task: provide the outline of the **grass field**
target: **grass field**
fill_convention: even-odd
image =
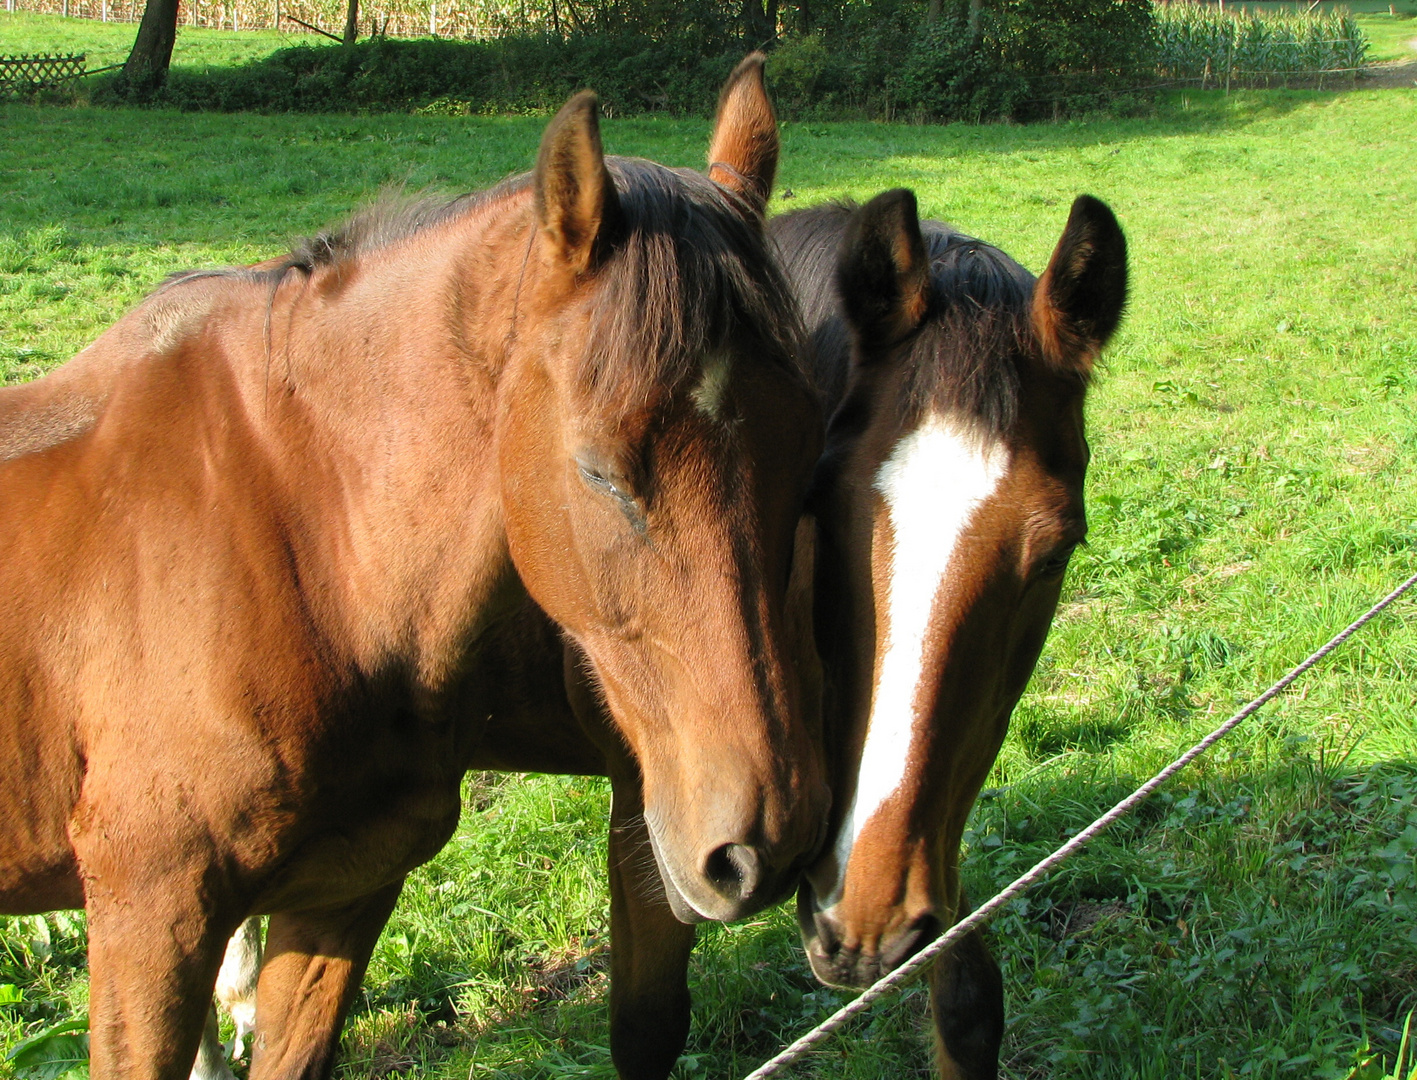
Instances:
[[[1417,90],[1177,95],[1153,119],[1024,127],[786,125],[779,209],[908,184],[930,215],[945,217],[1041,269],[1078,191],[1108,199],[1128,231],[1134,265],[1131,312],[1091,400],[1090,545],[1075,558],[1054,632],[968,836],[967,882],[976,898],[990,893],[1306,653],[1417,565],[1417,227]],[[1004,1074],[1032,1078],[1343,1076],[1369,1048],[1392,1059],[1403,1019],[1417,1004],[1417,605],[1405,601],[1150,805],[998,922],[994,944],[1005,965],[1010,1015]],[[516,119],[207,116],[0,106],[0,378],[29,379],[71,355],[173,269],[268,257],[392,183],[462,191],[531,164],[541,122]],[[381,942],[346,1037],[343,1077],[611,1077],[605,1026],[604,784],[560,778],[475,777],[457,839],[412,880]],[[730,1080],[844,999],[811,981],[787,909],[743,925],[705,930],[694,968],[695,1026],[679,1076]],[[0,919],[0,1046],[86,1010],[82,917]],[[797,1077],[928,1077],[923,992],[912,990],[794,1072]],[[604,124],[609,149],[701,165],[706,122],[620,119]]]
[[[18,11],[0,13],[0,54],[65,53],[85,53],[90,70],[124,62],[131,48],[137,31],[137,24],[99,21]],[[314,35],[285,33],[267,29],[235,31],[179,26],[173,57],[173,68],[200,68],[235,66],[259,58],[288,45],[318,40]]]

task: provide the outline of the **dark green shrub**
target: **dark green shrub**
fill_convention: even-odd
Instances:
[[[1010,72],[1027,81],[1027,96],[1012,103],[1011,113],[1019,119],[1098,108],[1117,94],[1154,83],[1158,57],[1158,38],[1151,0],[992,0],[985,46],[995,55],[998,70]]]
[[[811,35],[785,41],[774,54],[768,73],[781,110],[788,117],[850,113],[944,120],[1028,119],[1115,106],[1119,98],[1127,105],[1156,80],[1157,42],[1151,0],[985,0],[971,16],[969,0],[946,0],[938,17],[927,18],[924,3],[882,1],[837,9],[837,18]]]
[[[969,0],[946,0],[938,17],[928,18],[923,0],[874,0],[821,6],[814,31],[779,42],[767,72],[782,117],[872,117],[952,120],[1029,119],[1109,106],[1121,91],[1156,81],[1157,40],[1150,0],[986,0],[971,14]],[[528,34],[484,41],[369,39],[351,46],[302,44],[236,69],[173,73],[151,99],[156,104],[193,110],[368,111],[422,109],[482,112],[554,109],[578,88],[593,87],[611,115],[663,111],[681,115],[709,113],[722,81],[746,48],[726,5],[640,5],[661,15],[652,29],[618,29],[609,15],[587,31],[563,36]],[[95,89],[94,101],[123,101],[123,87],[112,81]]]
[[[151,100],[158,105],[204,111],[404,111],[439,101],[467,102],[474,111],[518,111],[556,108],[575,90],[593,86],[610,113],[666,112],[701,115],[711,109],[722,81],[740,57],[741,48],[728,42],[714,43],[718,50],[704,49],[704,42],[681,38],[659,41],[632,34],[596,34],[564,38],[529,36],[483,41],[372,39],[352,45],[299,45],[238,68],[191,72],[175,70]],[[123,99],[121,88],[110,82],[95,89],[94,101],[115,103]]]

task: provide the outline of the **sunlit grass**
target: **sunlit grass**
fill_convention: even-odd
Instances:
[[[786,124],[778,210],[900,185],[916,188],[925,214],[947,218],[1040,270],[1079,191],[1107,199],[1127,229],[1134,267],[1131,311],[1090,398],[1089,545],[1075,559],[1053,635],[971,828],[967,880],[976,898],[992,891],[1312,649],[1417,565],[1417,186],[1417,92],[1178,94],[1155,119],[1032,127]],[[1374,625],[1143,811],[1000,921],[994,939],[1009,981],[1006,1075],[1018,1077],[1335,1076],[1354,1065],[1365,1041],[1391,1061],[1417,986],[1417,736],[1411,675],[1417,668],[1417,611],[1409,601]],[[173,269],[269,257],[392,183],[457,191],[483,186],[532,163],[541,121],[466,118],[209,116],[3,106],[0,122],[0,372],[9,383],[32,377],[70,356]],[[377,1077],[396,1070],[441,1078],[611,1076],[605,1030],[604,784],[579,778],[475,779],[458,839],[414,877],[379,947],[347,1034],[345,1077]],[[743,926],[705,930],[695,963],[696,1023],[681,1077],[737,1076],[842,999],[811,981],[785,908]],[[0,1006],[0,1045],[85,1009],[82,921],[49,919],[47,947],[32,920],[7,920],[0,934],[0,984],[15,984],[24,1000]],[[821,1077],[928,1076],[923,994],[913,990],[794,1074]],[[606,121],[606,146],[680,165],[702,165],[706,121]]]
[[[20,11],[10,12],[0,11],[0,54],[84,53],[89,71],[125,61],[136,35],[138,24],[99,21]],[[279,48],[309,40],[309,35],[284,33],[271,30],[224,31],[178,25],[172,61],[174,69],[184,69],[236,66],[261,57]]]

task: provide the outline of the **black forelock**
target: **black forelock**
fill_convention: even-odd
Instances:
[[[749,339],[766,358],[800,372],[800,322],[792,295],[766,248],[761,229],[741,199],[697,172],[667,167],[642,159],[607,157],[620,207],[618,234],[604,249],[594,272],[598,285],[592,305],[592,334],[579,379],[594,399],[607,403],[642,399],[652,387],[673,388],[700,370],[705,355],[740,338]],[[307,272],[364,254],[460,216],[488,202],[527,188],[534,178],[530,173],[513,177],[484,192],[455,198],[386,196],[339,227],[298,244],[281,268]]]
[[[1019,359],[1027,343],[1033,276],[1004,252],[937,221],[924,221],[921,226],[931,266],[931,300],[924,322],[895,355],[906,368],[904,408],[913,415],[930,408],[962,413],[993,432],[1007,429],[1017,414],[1020,389]],[[835,291],[835,269],[840,244],[856,205],[842,200],[775,218],[771,229],[800,302],[813,349],[814,377],[833,407],[844,399],[852,344]]]
[[[1033,276],[1003,251],[935,221],[921,223],[931,266],[931,301],[926,319],[909,345],[908,407],[913,411],[934,410],[962,413],[995,434],[1011,427],[1017,414],[1021,383],[1018,365],[1028,346]]]
[[[592,343],[582,371],[582,382],[599,401],[642,399],[651,388],[672,388],[697,375],[708,353],[733,346],[750,347],[755,356],[807,378],[801,367],[801,323],[793,296],[767,245],[756,215],[735,195],[700,173],[631,158],[607,158],[620,203],[621,231],[596,272],[599,286],[592,303]]]

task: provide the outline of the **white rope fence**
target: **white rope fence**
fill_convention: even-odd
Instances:
[[[1297,680],[1417,584],[1415,573],[1266,690],[1116,805],[912,957],[743,1079],[768,1080],[788,1067],[892,989],[907,981],[936,957],[988,921],[1005,906],[1048,876],[1053,870],[1106,829],[1140,805],[1166,781]]]

